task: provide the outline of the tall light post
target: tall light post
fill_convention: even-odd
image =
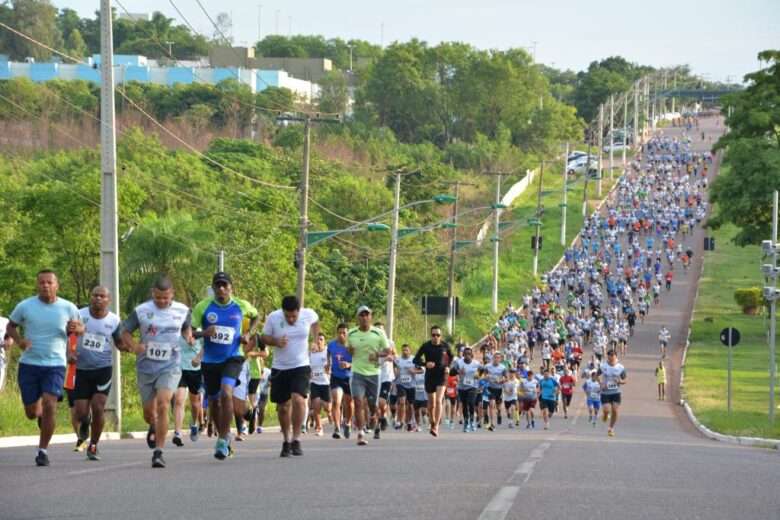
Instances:
[[[567,191],[568,171],[567,173],[568,166],[569,144],[568,141],[565,146],[564,164],[563,173],[563,190],[561,208],[561,229],[560,242],[562,246],[566,247],[566,229],[567,207]],[[586,164],[585,173],[586,179],[588,175],[589,164]]]
[[[493,277],[492,300],[492,311],[494,314],[498,312],[498,297],[499,275],[499,270],[500,218],[502,204],[501,201],[501,186],[502,174],[498,173],[496,181],[496,194],[494,207],[495,207],[494,215],[495,233],[492,239],[494,252],[493,263]]]
[[[614,160],[614,95],[610,95],[610,110],[609,133],[609,160],[610,180],[614,179],[613,178]]]
[[[599,107],[598,136],[597,144],[598,148],[598,168],[597,191],[597,196],[602,197],[603,158],[603,137],[604,115],[604,106],[602,103]]]

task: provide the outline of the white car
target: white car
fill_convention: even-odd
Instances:
[[[586,170],[586,164],[589,160],[587,154],[567,163],[567,172],[569,175],[580,174],[584,174]],[[591,155],[590,160],[590,166],[588,169],[589,173],[596,173],[598,170],[598,161],[596,156]]]

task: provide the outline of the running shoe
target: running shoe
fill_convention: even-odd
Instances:
[[[146,437],[147,446],[151,449],[155,449],[156,445],[155,436],[154,426],[149,426],[149,428]]]
[[[494,425],[490,424],[491,425],[487,428],[489,432],[490,430],[491,432],[495,430],[495,429]]]
[[[163,457],[163,452],[159,449],[155,449],[153,453],[152,462],[152,468],[165,468],[166,464]]]
[[[301,456],[303,455],[303,451],[301,447],[301,444],[299,440],[294,440],[290,443],[290,447],[292,455],[297,456]]]
[[[468,424],[464,424],[463,427],[463,433],[467,433],[469,430],[469,428]]]
[[[283,442],[282,451],[281,449],[280,457],[285,458],[290,457],[291,453],[291,450],[290,443],[286,442]]]
[[[614,437],[615,435],[614,430],[610,429],[609,429],[607,433],[609,437]]]
[[[358,436],[357,445],[360,446],[365,446],[368,444],[364,437],[362,433],[359,433]]]
[[[380,438],[380,428],[376,428],[374,431],[373,437],[375,440],[379,440]]]
[[[333,432],[332,437],[334,439],[341,439],[342,437],[338,430],[337,430]]]
[[[199,430],[198,426],[194,425],[190,425],[190,438],[191,442],[195,442],[198,440],[199,436]]]
[[[214,457],[219,460],[223,460],[227,458],[229,453],[228,452],[227,440],[218,437],[215,447]]]
[[[178,447],[182,447],[183,445],[183,441],[181,436],[181,432],[175,431],[172,439],[172,443]]]
[[[88,460],[93,461],[98,461],[101,459],[100,458],[98,454],[97,446],[93,444],[90,444],[87,449],[86,452],[86,456]]]
[[[322,428],[317,428],[315,432],[315,436],[320,437],[322,437],[323,436],[323,432]]]
[[[49,459],[47,454],[40,450],[39,450],[37,455],[35,459],[36,465],[37,466],[42,467],[49,466]]]
[[[79,438],[78,437],[75,445],[73,449],[74,452],[80,452],[84,450],[86,446],[85,442],[87,442],[83,439]]]
[[[262,434],[263,432],[263,428],[260,426],[259,425],[256,429],[256,433],[258,434]]]
[[[349,439],[350,437],[350,431],[351,433],[350,427],[349,425],[345,425],[343,429],[345,439]]]

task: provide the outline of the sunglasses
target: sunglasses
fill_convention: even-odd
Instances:
[[[440,334],[432,333],[431,336],[434,337],[439,337],[442,335]]]

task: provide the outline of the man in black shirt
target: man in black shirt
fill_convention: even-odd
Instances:
[[[430,432],[434,437],[438,437],[438,429],[441,418],[446,380],[447,370],[452,360],[452,352],[450,347],[447,343],[442,341],[442,334],[439,326],[434,325],[431,329],[431,340],[421,345],[414,358],[414,364],[418,367],[425,367],[425,388],[428,398],[428,410],[431,426]]]

